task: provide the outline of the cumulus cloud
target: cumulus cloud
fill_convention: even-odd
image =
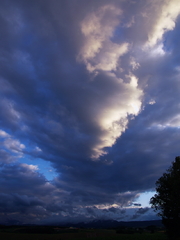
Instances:
[[[28,169],[32,171],[34,171],[38,170],[38,166],[36,165],[31,165],[33,164],[29,165],[24,163],[20,165],[23,166],[23,167]]]
[[[119,57],[127,51],[128,44],[124,43],[124,45],[120,46],[117,44],[113,43],[110,39],[116,26],[117,26],[119,22],[118,17],[121,13],[121,10],[112,5],[105,5],[96,11],[90,14],[82,21],[81,26],[81,30],[85,38],[84,45],[82,48],[79,56],[80,60],[84,61],[86,65],[88,70],[91,72],[97,69],[106,71],[115,70],[117,65],[117,61]]]
[[[162,38],[163,34],[167,31],[173,30],[175,26],[176,19],[180,13],[180,9],[178,6],[178,0],[174,0],[170,1],[162,1],[159,8],[158,7],[158,12],[157,16],[154,21],[152,28],[152,29],[149,33],[149,35],[147,45],[151,46],[155,45],[158,41],[162,40]],[[155,1],[153,1],[153,4],[154,10],[157,6],[157,2]],[[153,16],[148,16],[151,17]]]
[[[18,152],[22,151],[25,147],[25,145],[21,143],[17,140],[11,139],[12,138],[7,138],[4,142],[4,146],[8,149],[14,152]]]
[[[138,79],[132,74],[129,75],[130,83],[124,83],[123,79],[117,77],[112,71],[117,69],[119,58],[127,52],[129,44],[125,42],[121,44],[114,43],[111,39],[116,28],[119,23],[119,18],[123,11],[112,5],[105,5],[97,10],[97,11],[90,14],[81,22],[81,30],[85,38],[84,43],[79,55],[79,59],[84,62],[89,72],[93,72],[97,75],[101,71],[105,72],[105,78],[110,78],[111,84],[114,84],[119,89],[118,93],[110,93],[115,95],[109,99],[105,106],[102,107],[97,114],[97,122],[100,128],[104,131],[103,136],[99,137],[100,141],[93,149],[94,153],[92,154],[92,158],[97,158],[107,152],[103,150],[106,147],[111,147],[117,139],[126,128],[128,123],[127,115],[137,115],[141,108],[141,104],[142,90],[138,89]],[[130,64],[135,64],[135,60],[134,62]],[[96,79],[92,80],[96,82]]]
[[[5,137],[9,137],[9,134],[2,130],[0,130],[0,136],[4,138]]]
[[[94,151],[93,158],[97,158],[102,155],[106,153],[103,149],[106,147],[111,147],[115,142],[118,137],[124,132],[127,127],[128,121],[128,116],[132,114],[133,115],[137,115],[141,108],[141,103],[142,91],[137,88],[137,79],[134,75],[129,76],[130,80],[130,84],[124,83],[122,79],[118,79],[112,74],[108,74],[108,78],[110,78],[111,83],[115,85],[118,91],[114,91],[114,96],[111,96],[109,99],[105,100],[106,102],[105,106],[99,108],[99,112],[96,117],[98,125],[102,132],[102,135],[99,136],[100,142],[93,149]]]

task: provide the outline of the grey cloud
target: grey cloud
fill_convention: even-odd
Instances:
[[[43,204],[40,200],[35,197],[24,195],[20,195],[16,193],[14,194],[3,194],[2,192],[0,199],[1,197],[0,204],[1,206],[0,211],[4,213],[23,212],[23,213],[27,212],[31,212],[32,209],[31,208],[38,206],[42,206]]]
[[[6,150],[1,149],[0,152],[0,165],[3,164],[7,164],[15,161],[17,159],[14,157],[10,154],[5,151]]]
[[[140,215],[144,215],[146,213],[150,210],[147,206],[146,208],[139,208],[133,216],[132,219],[137,219]]]
[[[140,208],[137,210],[137,214],[144,214],[145,213],[150,209],[146,207],[147,208]]]
[[[10,193],[16,193],[30,195],[35,194],[33,195],[39,196],[37,195],[45,196],[52,191],[53,191],[53,187],[52,185],[48,183],[44,176],[43,176],[34,170],[33,165],[19,164],[15,163],[13,164],[5,165],[1,167],[1,178],[0,180],[1,184],[1,188],[0,186],[1,191],[7,194]]]
[[[138,203],[134,203],[133,205],[139,207],[137,206],[141,206],[142,205]]]

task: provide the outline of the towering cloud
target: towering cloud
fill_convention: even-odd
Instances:
[[[92,81],[98,81],[96,76],[101,75],[104,79],[104,84],[110,84],[113,91],[108,94],[104,94],[103,79],[101,82],[102,86],[98,93],[101,97],[96,104],[97,104],[98,112],[93,113],[100,131],[98,143],[93,148],[92,158],[97,158],[107,152],[103,150],[106,147],[111,147],[119,136],[124,132],[127,127],[129,115],[137,115],[141,108],[142,90],[138,89],[138,79],[130,72],[126,78],[129,78],[129,82],[125,82],[121,78],[117,76],[117,72],[120,68],[120,57],[128,52],[129,44],[130,43],[126,42],[119,44],[112,41],[112,38],[116,29],[120,23],[122,13],[121,9],[116,7],[113,5],[105,5],[90,14],[81,22],[81,30],[84,36],[84,42],[77,59],[84,62],[89,72],[94,74]]]

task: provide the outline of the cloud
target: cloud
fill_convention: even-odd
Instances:
[[[101,105],[100,112],[95,114],[97,115],[96,120],[101,130],[104,131],[103,136],[99,136],[100,142],[92,148],[94,152],[91,157],[95,159],[106,153],[103,148],[112,146],[116,140],[126,128],[128,123],[127,116],[131,114],[136,115],[140,112],[141,106],[142,90],[138,89],[138,79],[131,73],[127,76],[130,80],[129,84],[124,82],[123,79],[117,77],[117,75],[109,72],[116,69],[119,62],[119,58],[127,52],[129,44],[125,42],[121,44],[114,43],[111,39],[116,28],[119,23],[118,17],[121,15],[122,11],[113,5],[105,5],[97,10],[97,11],[90,14],[81,22],[81,30],[84,36],[85,36],[84,45],[80,51],[78,59],[84,62],[89,72],[95,72],[96,76],[101,71],[105,72],[103,77],[112,82],[110,83],[118,88],[118,95],[115,91],[110,94],[115,97],[104,96],[104,100],[107,101],[105,107],[101,104],[102,99],[97,99]],[[95,77],[92,81],[97,81]],[[102,96],[103,93],[99,92]],[[108,21],[110,17],[111,21]]]
[[[105,71],[109,71],[116,70],[118,66],[118,61],[121,56],[125,54],[128,50],[129,44],[125,42],[121,44],[118,44],[112,41],[112,37],[116,28],[119,23],[119,18],[122,13],[121,9],[109,4],[99,8],[97,11],[90,14],[82,21],[81,26],[81,30],[84,37],[84,43],[82,47],[78,56],[78,60],[84,62],[88,70],[88,71],[98,73],[99,70]]]
[[[45,203],[45,197],[53,192],[53,187],[46,182],[45,178],[35,171],[37,169],[34,165],[20,164],[16,164],[10,165],[4,165],[1,169],[1,180],[0,178],[1,186],[1,199],[0,216],[1,214],[0,221],[5,213],[5,216],[3,221],[7,221],[14,218],[25,222],[32,221],[38,221],[38,215],[42,217],[44,213],[46,216],[45,210],[43,207]]]
[[[51,224],[55,221],[65,222],[90,219],[92,220],[96,217],[103,219],[113,218],[118,219],[125,217],[123,208],[109,206],[110,201],[113,205],[114,201],[113,198],[116,198],[118,204],[121,202],[126,205],[126,201],[134,198],[134,194],[129,193],[123,194],[120,196],[113,195],[108,197],[105,193],[92,192],[92,190],[72,191],[74,187],[69,185],[69,186],[63,184],[59,185],[55,182],[49,183],[42,175],[38,173],[36,166],[24,164],[16,164],[10,165],[4,165],[1,169],[0,189],[1,193],[1,198],[0,219],[7,223],[17,218],[20,222],[29,223],[40,223],[47,222]],[[103,205],[105,203],[103,198],[106,198],[107,205]],[[105,213],[103,209],[108,209]],[[3,218],[3,213],[6,216]],[[98,203],[98,206],[94,205]]]
[[[7,164],[15,161],[16,158],[4,150],[2,148],[0,151],[0,166],[2,163],[6,163]]]
[[[0,136],[4,138],[5,137],[9,137],[9,134],[2,130],[0,130]]]
[[[21,143],[17,140],[11,139],[12,138],[7,138],[4,142],[4,146],[8,149],[14,152],[18,152],[22,151],[25,147],[25,145]]]
[[[12,162],[17,161],[17,159],[22,157],[23,155],[23,150],[25,149],[25,145],[20,142],[19,140],[12,138],[12,136],[6,132],[2,130],[0,130],[0,144],[2,148],[0,151],[1,153],[1,162],[6,163],[8,163],[7,164]]]
[[[23,165],[23,167],[28,169],[32,171],[37,171],[38,170],[38,166],[36,165],[32,165],[24,164],[25,163],[21,164],[22,167]]]
[[[135,213],[132,218],[132,219],[136,219],[140,217],[141,215],[141,217],[145,214],[150,210],[147,206],[146,208],[139,208]]]
[[[31,212],[31,208],[37,206],[41,206],[43,205],[41,201],[40,201],[35,197],[29,197],[26,195],[21,195],[14,193],[16,194],[2,194],[4,193],[0,194],[1,198],[0,196],[1,201],[0,199],[1,204],[0,211],[6,213],[12,213],[17,212],[24,213],[28,211]]]
[[[137,206],[141,206],[142,205],[138,203],[134,203],[133,205],[139,207]]]
[[[162,1],[162,6],[161,4],[158,10],[158,14],[154,21],[154,23],[152,29],[149,33],[149,38],[147,44],[147,45],[151,46],[155,45],[158,41],[162,39],[163,34],[167,31],[173,30],[175,26],[175,23],[176,19],[180,13],[180,10],[178,6],[178,1],[176,0],[172,0],[174,1]],[[157,5],[155,0],[153,4],[154,9],[156,8],[157,10]]]
[[[21,117],[18,111],[15,109],[14,104],[13,102],[7,99],[3,99],[0,104],[0,108],[2,113],[4,114],[3,119],[6,119],[9,124],[11,125],[18,126],[18,124],[20,120]]]
[[[25,222],[47,223],[69,221],[92,220],[96,218],[129,220],[136,219],[154,219],[153,213],[145,208],[138,210],[140,206],[131,206],[136,198],[145,191],[153,190],[156,181],[170,164],[174,157],[179,155],[179,65],[180,55],[178,42],[180,29],[179,6],[176,1],[110,1],[41,1],[14,1],[0,2],[0,32],[2,37],[0,45],[1,57],[0,91],[1,95],[0,108],[0,188],[2,205],[0,219]],[[42,161],[45,168],[49,163],[57,174],[52,181],[47,180],[38,161]]]
[[[113,96],[106,96],[105,104],[101,105],[103,103],[99,102],[100,106],[99,111],[96,115],[97,124],[102,133],[98,137],[100,142],[93,147],[94,152],[92,156],[93,158],[97,158],[107,152],[102,149],[106,147],[111,147],[115,142],[118,137],[124,132],[127,127],[128,121],[128,115],[136,115],[140,112],[141,104],[142,91],[137,88],[137,80],[135,76],[130,76],[130,84],[123,83],[123,79],[118,79],[112,74],[108,74],[107,83],[111,80],[111,85],[115,85],[113,86],[117,88],[113,92]]]

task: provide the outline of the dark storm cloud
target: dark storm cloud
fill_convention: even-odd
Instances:
[[[21,195],[23,196],[16,194],[1,194],[0,197],[1,197],[0,208],[1,209],[0,211],[6,213],[18,212],[22,213],[29,212],[27,211],[31,212],[31,208],[35,207],[36,206],[41,206],[42,204],[41,200],[40,202],[36,197],[29,197],[26,195]]]
[[[180,12],[176,6],[177,1],[145,1],[56,1],[13,1],[9,0],[0,4],[0,31],[1,35],[0,52],[0,91],[1,95],[0,108],[0,188],[2,195],[1,201],[8,214],[14,213],[14,218],[26,223],[31,212],[35,215],[28,220],[32,222],[42,218],[44,222],[66,221],[70,218],[75,221],[86,218],[93,219],[97,217],[118,219],[118,216],[127,217],[121,208],[130,206],[135,198],[142,192],[154,189],[154,183],[169,165],[175,156],[179,154],[179,125],[180,121],[179,110],[179,58],[178,43],[180,20],[177,16]],[[50,162],[59,175],[50,183],[43,175],[38,173],[35,160],[39,158]],[[30,159],[32,164],[22,164],[26,159]],[[1,208],[1,214],[2,223],[5,210]],[[138,210],[134,216],[140,216],[142,210]]]
[[[20,164],[8,164],[10,165],[5,165],[1,167],[1,180],[0,178],[1,185],[0,190],[1,188],[1,192],[8,193],[12,193],[27,194],[34,195],[39,196],[37,195],[45,196],[53,190],[53,186],[47,182],[45,178],[43,176],[36,172],[36,168],[34,165]]]
[[[139,208],[133,216],[132,219],[136,219],[141,215],[143,215],[147,213],[150,209],[147,207],[145,208]]]

